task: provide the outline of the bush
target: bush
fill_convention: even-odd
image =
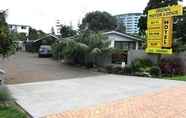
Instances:
[[[109,65],[105,67],[105,68],[108,74],[109,73],[119,74],[126,75],[131,75],[133,72],[131,67],[127,67],[123,68],[120,66]]]
[[[105,67],[107,72],[110,73],[114,72],[112,71],[113,65],[108,65]]]
[[[152,69],[151,67],[149,72],[152,77],[160,77],[161,75],[161,69],[157,66],[153,66]]]
[[[11,95],[10,94],[10,93],[6,87],[0,87],[0,103],[3,104],[6,102],[13,100],[12,99]]]
[[[150,60],[146,59],[137,59],[135,60],[131,63],[131,67],[134,72],[141,72],[147,70],[148,70],[148,68],[153,66],[153,64]]]
[[[161,61],[160,66],[162,74],[168,76],[179,75],[183,75],[184,73],[184,66],[182,60],[179,58],[170,58],[172,59],[168,58],[165,58],[161,59]]]
[[[114,66],[112,69],[112,73],[117,74],[122,74],[122,68],[119,66]]]
[[[53,59],[56,59],[57,60],[62,58],[63,57],[62,52],[62,44],[60,43],[56,43],[52,45],[52,53]]]
[[[127,75],[131,75],[133,72],[131,67],[127,67],[127,65],[124,69],[123,67],[122,74]]]

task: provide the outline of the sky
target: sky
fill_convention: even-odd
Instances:
[[[64,24],[68,25],[72,24],[74,28],[76,28],[78,23],[81,22],[82,18],[84,17],[86,13],[97,10],[104,11],[106,11],[113,15],[128,13],[143,12],[143,9],[146,7],[148,0],[0,0],[0,9],[8,9],[8,13],[7,22],[10,24],[31,25],[30,26],[39,30],[40,29],[48,33],[50,32],[52,26],[55,26],[56,20],[58,19]],[[185,7],[186,5],[186,0],[182,3]]]

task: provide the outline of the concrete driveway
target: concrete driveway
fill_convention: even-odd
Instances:
[[[38,58],[38,55],[36,54],[21,52],[17,52],[16,54],[12,56],[7,59],[3,60],[0,59],[0,68],[2,68],[6,70],[8,77],[7,81],[5,82],[8,84],[13,84],[26,83],[42,81],[56,80],[71,79],[79,77],[81,78],[95,76],[104,75],[103,73],[93,72],[91,70],[79,68],[78,67],[68,66],[66,65],[51,59],[52,58]]]
[[[140,96],[149,93],[158,91],[162,89],[170,88],[182,85],[186,86],[185,82],[172,81],[166,80],[162,80],[145,78],[125,76],[113,75],[101,75],[99,76],[95,76],[85,77],[84,79],[80,78],[64,80],[49,81],[43,82],[39,82],[23,84],[11,85],[8,86],[11,91],[13,95],[17,100],[18,105],[19,104],[29,113],[35,118],[46,116],[50,114],[60,113],[69,110],[74,110],[79,109],[85,107],[96,106],[94,105],[109,103],[113,101],[121,100],[133,96]]]

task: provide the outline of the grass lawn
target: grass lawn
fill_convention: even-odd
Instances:
[[[0,107],[0,118],[27,118],[26,114],[23,112],[19,110],[18,109],[17,107],[13,106],[10,106],[6,107]]]
[[[186,76],[177,76],[175,77],[167,77],[162,79],[174,80],[185,81],[186,81]]]

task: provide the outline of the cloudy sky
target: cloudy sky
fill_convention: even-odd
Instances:
[[[98,10],[102,11],[106,11],[112,14],[112,15],[135,12],[142,12],[148,1],[149,0],[0,0],[1,1],[0,8],[1,9],[8,9],[8,20],[7,18],[8,23],[13,24],[20,24],[29,25],[35,28],[40,29],[41,29],[46,32],[49,32],[52,26],[55,26],[55,23],[57,19],[61,20],[63,24],[67,24],[68,26],[71,22],[74,27],[76,27],[78,22],[80,22],[84,15],[88,12]],[[184,1],[183,5],[186,5],[186,1]]]

